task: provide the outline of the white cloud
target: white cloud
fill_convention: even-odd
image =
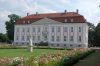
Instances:
[[[9,20],[8,17],[9,13],[10,14],[12,13],[8,11],[0,11],[0,33],[3,32],[1,33],[6,33],[5,25],[5,21]]]
[[[5,21],[8,20],[7,14],[8,15],[12,13],[17,14],[23,16],[25,16],[28,11],[30,14],[37,12],[42,13],[57,12],[62,11],[66,9],[69,11],[76,11],[74,10],[79,9],[79,13],[83,15],[84,15],[87,20],[88,21],[93,23],[94,21],[95,26],[100,20],[100,10],[99,3],[100,5],[100,0],[96,1],[97,0],[0,0],[0,24],[2,24],[3,26],[0,25],[0,27],[5,28],[4,27]],[[0,29],[1,31],[1,28]]]
[[[8,15],[12,13],[8,11],[0,11],[0,16],[1,20],[8,20]]]

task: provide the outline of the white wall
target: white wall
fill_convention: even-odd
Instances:
[[[88,43],[88,27],[86,23],[59,23],[58,21],[58,23],[55,21],[48,19],[50,20],[46,19],[42,20],[44,19],[40,20],[37,22],[31,24],[25,25],[15,25],[14,41],[16,43],[22,44],[21,43],[27,44],[29,42],[26,40],[27,38],[27,36],[32,36],[30,37],[35,36],[36,36],[35,41],[32,42],[34,43],[38,43],[42,41],[44,41],[42,33],[45,26],[47,26],[48,30],[48,39],[49,45],[50,47],[52,43],[54,46],[57,46],[58,43],[60,45],[58,46],[65,47],[64,44],[66,44],[66,47],[72,48],[74,47],[78,47],[78,45],[81,45],[83,47],[87,47]],[[66,36],[68,37],[66,42],[63,41],[63,37],[64,35],[68,35]],[[72,43],[70,40],[70,36],[73,35],[74,36],[74,40]],[[67,27],[68,31],[65,33],[64,34],[63,27]],[[80,43],[78,40],[78,36],[82,36],[82,40]],[[60,41],[58,41],[60,42],[56,41],[56,36],[60,36]],[[55,41],[51,41],[51,36],[54,35],[55,39]],[[58,34],[57,30],[57,27],[59,26],[61,30]],[[25,37],[25,41],[23,41],[21,40],[22,36],[26,36]],[[52,31],[52,26],[54,26],[55,31],[54,32],[53,34]],[[80,33],[78,30],[80,26],[82,29],[82,30]],[[74,31],[72,32],[70,32],[71,27],[73,27]],[[32,27],[33,28],[34,26],[36,31],[34,33],[33,31]],[[25,32],[22,32],[22,28],[25,28]],[[38,30],[39,26],[41,31],[39,33]],[[16,40],[16,37],[19,36],[19,40]],[[19,32],[16,32],[17,28],[19,28]],[[40,41],[38,41],[38,36],[40,36]],[[27,30],[29,27],[30,32],[27,32]],[[48,24],[44,22],[48,21]],[[70,47],[70,45],[74,45],[72,46]],[[51,20],[52,23],[50,23]]]

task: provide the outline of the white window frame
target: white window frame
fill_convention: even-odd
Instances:
[[[54,32],[54,26],[51,27],[52,32]]]
[[[71,32],[73,32],[73,27],[71,27]]]
[[[70,41],[74,41],[74,36],[70,36]]]
[[[67,32],[68,28],[69,27],[63,27],[64,32]]]
[[[54,36],[52,36],[51,40],[54,41]]]

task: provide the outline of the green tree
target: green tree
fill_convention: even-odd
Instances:
[[[95,38],[96,42],[95,46],[100,46],[100,24],[99,22],[95,29]]]
[[[87,22],[87,23],[89,27],[88,36],[88,40],[89,46],[94,46],[95,45],[95,41],[94,36],[95,38],[94,31],[95,33],[95,28],[94,24],[93,24],[89,22]]]
[[[7,35],[10,41],[13,41],[14,39],[14,28],[15,22],[21,17],[15,14],[10,14],[12,15],[8,15],[8,18],[11,20],[7,21],[6,21],[5,25],[6,23],[6,29]]]
[[[8,42],[8,38],[6,34],[4,34],[0,33],[0,42]]]

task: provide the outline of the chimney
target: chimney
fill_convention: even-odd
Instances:
[[[67,13],[67,10],[65,10],[64,13]]]
[[[79,10],[77,8],[76,12],[78,15]]]
[[[27,16],[29,16],[29,13],[27,13]]]

